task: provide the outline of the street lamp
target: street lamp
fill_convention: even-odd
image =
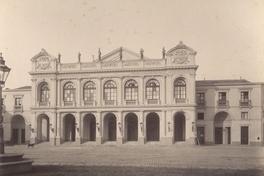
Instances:
[[[5,83],[6,80],[8,76],[11,69],[9,68],[5,65],[5,61],[3,60],[2,53],[0,53],[0,154],[4,154],[4,133],[3,126],[2,122],[3,123],[2,106],[3,106],[2,103],[3,103],[2,100],[2,88],[4,87]]]

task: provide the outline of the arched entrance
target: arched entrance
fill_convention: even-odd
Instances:
[[[75,117],[71,114],[69,114],[65,116],[64,119],[64,140],[67,141],[71,141],[69,142],[75,141],[75,126],[76,122],[75,121]]]
[[[185,118],[186,119],[184,114],[183,113],[179,113],[175,115],[174,120],[174,141],[185,141],[186,137],[186,125],[185,120],[186,122]]]
[[[147,141],[159,141],[160,137],[160,131],[159,118],[158,114],[154,113],[149,113],[146,118],[146,129],[147,137]]]
[[[137,115],[133,113],[130,113],[126,115],[125,120],[125,125],[126,133],[127,141],[138,141],[138,120]]]
[[[16,115],[12,118],[11,123],[11,131],[12,135],[11,136],[11,140],[13,144],[24,144],[26,139],[25,125],[25,121],[23,117],[20,115]]]
[[[214,134],[215,144],[231,144],[231,117],[228,113],[223,111],[224,112],[219,112],[215,115],[214,120]]]
[[[106,115],[104,119],[104,137],[105,141],[116,141],[116,116],[112,113],[110,113]]]
[[[96,119],[94,115],[92,114],[86,114],[83,119],[83,139],[84,143],[86,141],[95,141],[96,139]]]
[[[37,120],[37,142],[39,143],[44,142],[48,142],[49,140],[49,134],[50,136],[49,129],[49,117],[47,115],[43,114],[44,115],[40,115]]]

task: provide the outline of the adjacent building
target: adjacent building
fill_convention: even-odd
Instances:
[[[60,53],[56,58],[43,49],[31,59],[32,69],[29,73],[32,81],[31,87],[24,87],[12,90],[3,90],[5,141],[10,144],[37,143],[48,143],[53,146],[71,142],[76,144],[91,143],[99,145],[109,142],[119,145],[131,143],[141,145],[152,143],[163,145],[193,145],[197,144],[204,145],[224,144],[241,145],[263,145],[264,136],[263,109],[264,83],[252,83],[246,80],[208,80],[196,81],[195,77],[198,66],[195,61],[196,51],[180,42],[177,46],[167,51],[163,50],[160,58],[153,59],[145,56],[143,48],[137,53],[121,47],[101,57],[101,51],[99,50],[97,59],[92,62],[82,62],[80,52],[75,63],[62,63]]]

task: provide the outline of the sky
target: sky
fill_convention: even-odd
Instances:
[[[40,52],[42,48],[55,57],[60,52],[62,63],[76,63],[78,58],[78,51],[82,56],[82,62],[91,62],[93,59],[92,54],[97,58],[98,48],[101,48],[102,56],[122,46],[138,53],[143,47],[145,56],[151,58],[161,58],[163,46],[167,50],[177,46],[181,40],[186,45],[197,51],[196,62],[199,67],[196,74],[196,80],[237,79],[246,79],[252,82],[264,82],[264,0],[147,0],[109,0],[105,1],[99,0],[0,0],[0,50],[8,67],[12,68],[5,85],[6,88],[14,88],[31,85],[31,78],[29,74],[31,70],[31,58]]]

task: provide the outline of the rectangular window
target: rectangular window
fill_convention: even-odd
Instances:
[[[219,99],[218,97],[219,101],[226,101],[226,92],[219,92]]]
[[[197,119],[200,120],[204,120],[204,113],[198,113],[197,115]]]
[[[241,119],[248,119],[248,112],[241,112]]]
[[[197,93],[197,102],[204,102],[205,100],[205,93]]]
[[[249,100],[249,92],[248,91],[244,91],[242,92],[241,93],[241,102],[245,102]]]
[[[21,98],[15,98],[15,105],[17,106],[21,106]]]

